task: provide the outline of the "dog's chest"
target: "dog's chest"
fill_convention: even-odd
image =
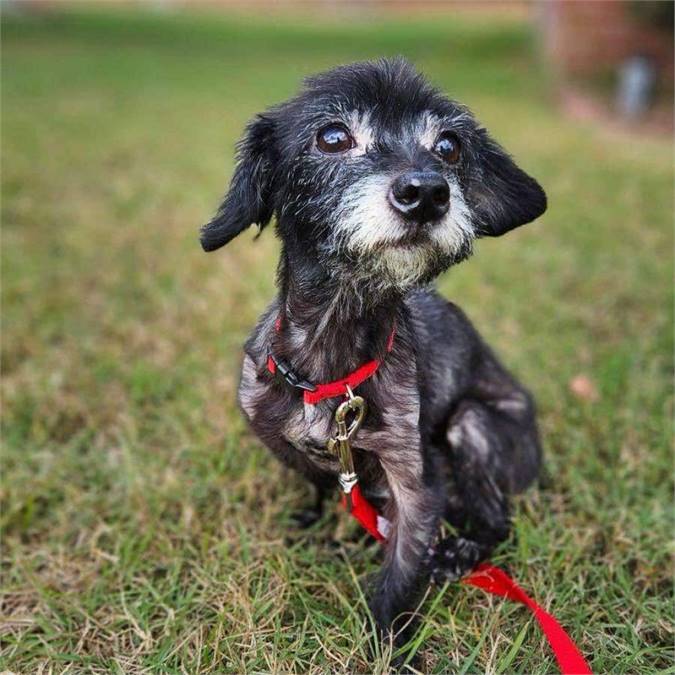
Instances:
[[[267,431],[273,417],[275,421],[275,433],[281,438],[326,470],[338,470],[338,465],[335,455],[327,450],[326,444],[332,432],[334,415],[330,408],[324,405],[310,405],[299,402],[291,406],[280,407],[265,378],[260,376],[253,360],[246,354],[243,365],[239,394],[239,401],[250,422],[259,432],[263,426]]]
[[[323,407],[304,404],[296,406],[289,411],[289,415],[281,431],[282,437],[297,449],[304,452],[317,459],[335,461],[334,455],[327,450],[326,444],[333,430],[333,416]]]
[[[323,470],[338,473],[339,465],[336,455],[328,451],[326,443],[337,432],[334,420],[335,406],[323,404],[315,405],[306,404],[299,400],[290,406],[286,398],[284,403],[272,390],[266,377],[262,375],[249,355],[244,360],[239,393],[240,403],[255,431],[263,438],[270,436],[270,426],[274,426],[274,435],[282,439]],[[391,406],[387,406],[382,410],[381,419],[376,425],[369,418],[353,440],[353,449],[378,455],[385,449],[389,452],[408,451],[418,452],[419,446],[419,398],[410,383],[406,385],[405,378],[383,374],[380,384],[388,391],[397,393],[391,397]]]

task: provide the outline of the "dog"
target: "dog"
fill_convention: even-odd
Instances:
[[[440,273],[471,256],[475,239],[499,236],[542,215],[548,203],[544,192],[481,127],[467,108],[446,98],[401,58],[341,66],[308,79],[299,95],[254,117],[238,146],[238,159],[228,192],[213,219],[201,229],[201,244],[207,252],[222,247],[253,223],[262,230],[274,216],[282,247],[278,270],[278,293],[246,343],[238,396],[241,409],[260,440],[284,463],[309,480],[316,487],[317,503],[301,514],[305,525],[320,517],[324,496],[336,487],[341,465],[325,444],[334,434],[334,414],[344,397],[331,397],[309,404],[306,395],[317,383],[335,382],[371,363],[378,367],[356,387],[369,409],[362,426],[352,441],[354,466],[362,493],[391,522],[384,559],[368,604],[384,637],[403,647],[412,634],[411,614],[430,580],[439,583],[463,577],[509,536],[509,497],[533,483],[540,469],[541,451],[532,396],[502,365],[460,309],[439,296],[430,284]],[[440,539],[439,528],[445,518],[456,533]]]

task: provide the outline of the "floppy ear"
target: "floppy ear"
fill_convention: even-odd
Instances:
[[[484,130],[479,130],[480,140],[476,160],[480,163],[480,167],[467,192],[467,200],[470,204],[475,228],[478,236],[499,236],[540,216],[546,210],[547,204],[546,194],[537,182],[517,166],[511,158]]]
[[[258,115],[247,127],[245,134],[238,146],[237,163],[228,192],[213,219],[201,228],[200,239],[204,251],[212,251],[220,248],[252,224],[257,224],[262,228],[269,222],[274,210],[272,195],[273,174],[272,169],[273,165],[274,123],[272,119],[263,115]]]

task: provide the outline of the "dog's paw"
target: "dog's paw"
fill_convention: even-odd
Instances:
[[[390,662],[390,671],[392,674],[403,675],[417,675],[421,672],[422,660],[419,654],[416,653],[412,658],[408,658],[407,654],[403,653],[392,658]]]
[[[481,547],[476,542],[460,537],[450,537],[443,540],[430,551],[427,561],[431,583],[439,585],[459,580],[474,569],[482,557]]]
[[[302,509],[292,513],[290,517],[294,524],[301,529],[308,529],[319,521],[322,517],[322,513],[315,509]]]

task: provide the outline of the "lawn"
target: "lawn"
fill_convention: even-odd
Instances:
[[[471,106],[488,128],[547,189],[551,208],[540,221],[498,240],[480,241],[475,258],[440,278],[439,289],[460,304],[538,400],[549,480],[517,501],[513,537],[494,557],[569,630],[597,673],[657,673],[673,668],[672,565],[672,327],[673,172],[671,139],[603,129],[566,120],[556,111],[527,26],[512,18],[437,17],[426,20],[316,22],[142,12],[63,10],[58,15],[3,16],[2,75],[2,369],[3,379],[1,668],[17,672],[130,673],[384,672],[388,654],[371,660],[374,638],[361,587],[378,564],[376,547],[355,540],[337,510],[308,533],[295,530],[289,515],[308,495],[303,483],[279,467],[246,428],[234,402],[242,342],[273,292],[277,245],[270,228],[257,242],[249,232],[221,252],[204,255],[196,231],[216,207],[231,172],[234,141],[249,116],[292,93],[305,74],[341,62],[402,52],[443,89]],[[527,611],[454,584],[428,595],[418,648],[426,672],[551,673],[556,663]],[[574,395],[569,381],[588,377],[587,387]]]

